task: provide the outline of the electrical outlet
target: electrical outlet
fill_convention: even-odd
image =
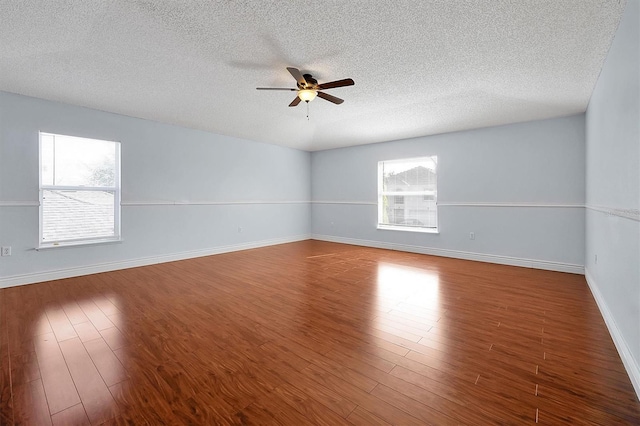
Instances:
[[[5,247],[2,247],[1,250],[1,256],[11,256],[11,247],[9,246]]]
[[[475,234],[474,232],[470,232],[469,237],[470,240],[475,240]]]
[[[238,227],[238,233],[242,233],[243,232],[243,228],[242,227]]]

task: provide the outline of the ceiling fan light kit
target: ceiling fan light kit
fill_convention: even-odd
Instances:
[[[264,88],[258,87],[257,90],[274,90],[297,91],[297,96],[289,105],[289,107],[295,107],[302,101],[309,102],[315,99],[316,96],[335,104],[342,104],[344,100],[320,91],[341,87],[350,86],[355,84],[351,78],[320,84],[317,81],[311,74],[302,74],[297,68],[289,67],[287,69],[297,82],[297,89],[289,88]]]
[[[302,101],[309,102],[315,99],[318,93],[314,90],[308,89],[303,89],[298,91],[298,96]]]

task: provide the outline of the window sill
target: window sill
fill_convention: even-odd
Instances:
[[[436,228],[425,228],[405,226],[378,225],[376,229],[381,230],[399,231],[408,232],[427,233],[432,234],[439,234],[439,230]]]
[[[84,246],[102,245],[111,244],[118,244],[124,241],[121,239],[99,239],[95,240],[80,241],[51,243],[53,244],[42,245],[35,248],[36,251],[40,251],[54,249],[75,247]]]

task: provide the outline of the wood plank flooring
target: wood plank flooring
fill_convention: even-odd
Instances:
[[[315,241],[314,240],[0,290],[0,424],[69,425],[98,424],[247,424],[318,425],[581,424],[587,425],[640,424],[640,405],[583,276],[457,260]]]

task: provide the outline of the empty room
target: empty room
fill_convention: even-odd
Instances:
[[[0,0],[0,425],[487,425],[491,424],[604,425],[640,423],[640,0],[332,1],[51,0]]]

